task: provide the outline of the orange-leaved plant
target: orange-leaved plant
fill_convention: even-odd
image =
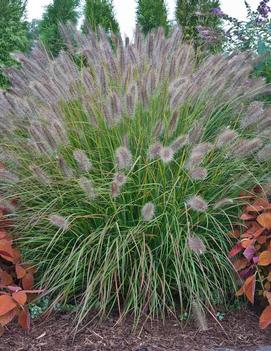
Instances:
[[[236,229],[229,233],[230,237],[239,239],[237,243],[228,254],[233,260],[233,264],[243,282],[242,287],[237,291],[237,296],[245,295],[250,302],[254,305],[255,296],[266,299],[267,307],[265,307],[261,314],[259,324],[262,329],[267,328],[271,323],[271,205],[270,198],[257,187],[256,192],[244,195],[248,197],[248,204],[244,206],[244,210],[240,218],[245,222],[242,230]]]
[[[39,291],[37,290],[33,290],[33,274],[35,271],[34,267],[22,263],[21,256],[19,250],[15,247],[12,239],[8,232],[12,225],[11,221],[6,216],[10,213],[10,209],[16,204],[15,200],[9,203],[1,204],[0,207],[0,335],[3,334],[5,326],[17,317],[19,325],[25,330],[29,331],[30,325],[30,315],[27,305]]]

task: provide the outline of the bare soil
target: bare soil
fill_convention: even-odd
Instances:
[[[0,342],[0,350],[11,351],[166,351],[211,350],[215,348],[228,348],[242,350],[255,350],[256,346],[265,345],[271,345],[271,336],[270,329],[263,331],[258,328],[258,316],[253,312],[244,308],[243,310],[227,313],[220,326],[215,320],[210,319],[208,322],[208,330],[203,332],[198,330],[195,325],[188,325],[184,328],[175,320],[168,319],[163,323],[162,321],[148,322],[136,332],[131,332],[132,322],[127,320],[120,325],[116,325],[116,318],[109,319],[101,325],[89,326],[85,328],[83,332],[78,333],[74,339],[72,333],[71,315],[65,314],[58,314],[47,319],[41,319],[34,322],[29,335],[18,328],[15,324],[8,327]]]

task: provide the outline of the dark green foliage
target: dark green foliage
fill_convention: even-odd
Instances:
[[[107,33],[113,32],[114,33],[119,33],[119,25],[115,17],[113,5],[112,0],[86,0],[86,4],[85,6],[84,13],[85,19],[83,27],[83,31],[86,31],[89,26],[95,32],[99,26],[103,27]]]
[[[142,32],[146,34],[153,29],[159,27],[164,27],[167,34],[169,27],[169,22],[167,16],[167,9],[164,0],[138,0],[137,5],[137,18],[136,22]]]
[[[81,0],[54,0],[53,3],[48,6],[39,25],[40,37],[41,40],[47,49],[52,55],[56,56],[59,52],[64,46],[63,40],[59,31],[59,23],[67,23],[65,22],[77,23],[78,15],[77,8]]]
[[[24,51],[27,47],[28,43],[27,34],[27,23],[25,19],[26,0],[0,0],[0,67],[9,67],[15,63],[9,54],[15,51]],[[0,71],[0,86],[6,86],[8,83],[5,77]]]
[[[198,28],[201,27],[208,29],[212,32],[219,32],[221,24],[221,16],[213,12],[213,9],[220,9],[220,0],[177,0],[176,11],[176,19],[178,23],[182,28],[184,35],[185,39],[195,41],[196,44],[200,44],[202,42],[202,38],[200,38]]]

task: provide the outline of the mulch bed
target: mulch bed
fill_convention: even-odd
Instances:
[[[29,334],[26,334],[15,325],[10,326],[1,339],[0,346],[0,350],[11,351],[138,351],[174,351],[209,350],[213,348],[225,347],[242,349],[244,347],[246,350],[254,346],[271,344],[271,336],[270,329],[263,331],[258,328],[258,317],[254,312],[244,309],[242,310],[228,313],[221,323],[222,327],[213,320],[208,320],[208,330],[204,332],[200,332],[196,326],[190,325],[182,328],[176,320],[167,320],[164,324],[161,322],[148,322],[139,330],[135,333],[131,333],[131,322],[127,321],[120,325],[115,325],[116,321],[114,318],[108,320],[101,325],[97,326],[89,326],[82,332],[81,332],[73,339],[71,328],[71,316],[66,314],[60,314],[53,316],[46,320],[35,321]]]

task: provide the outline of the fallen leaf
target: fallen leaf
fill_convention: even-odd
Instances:
[[[16,264],[15,268],[17,277],[18,279],[22,279],[26,274],[26,270],[21,266],[22,265]]]
[[[237,244],[231,249],[229,253],[229,257],[233,257],[235,256],[243,250],[243,248],[239,242],[238,244]]]

